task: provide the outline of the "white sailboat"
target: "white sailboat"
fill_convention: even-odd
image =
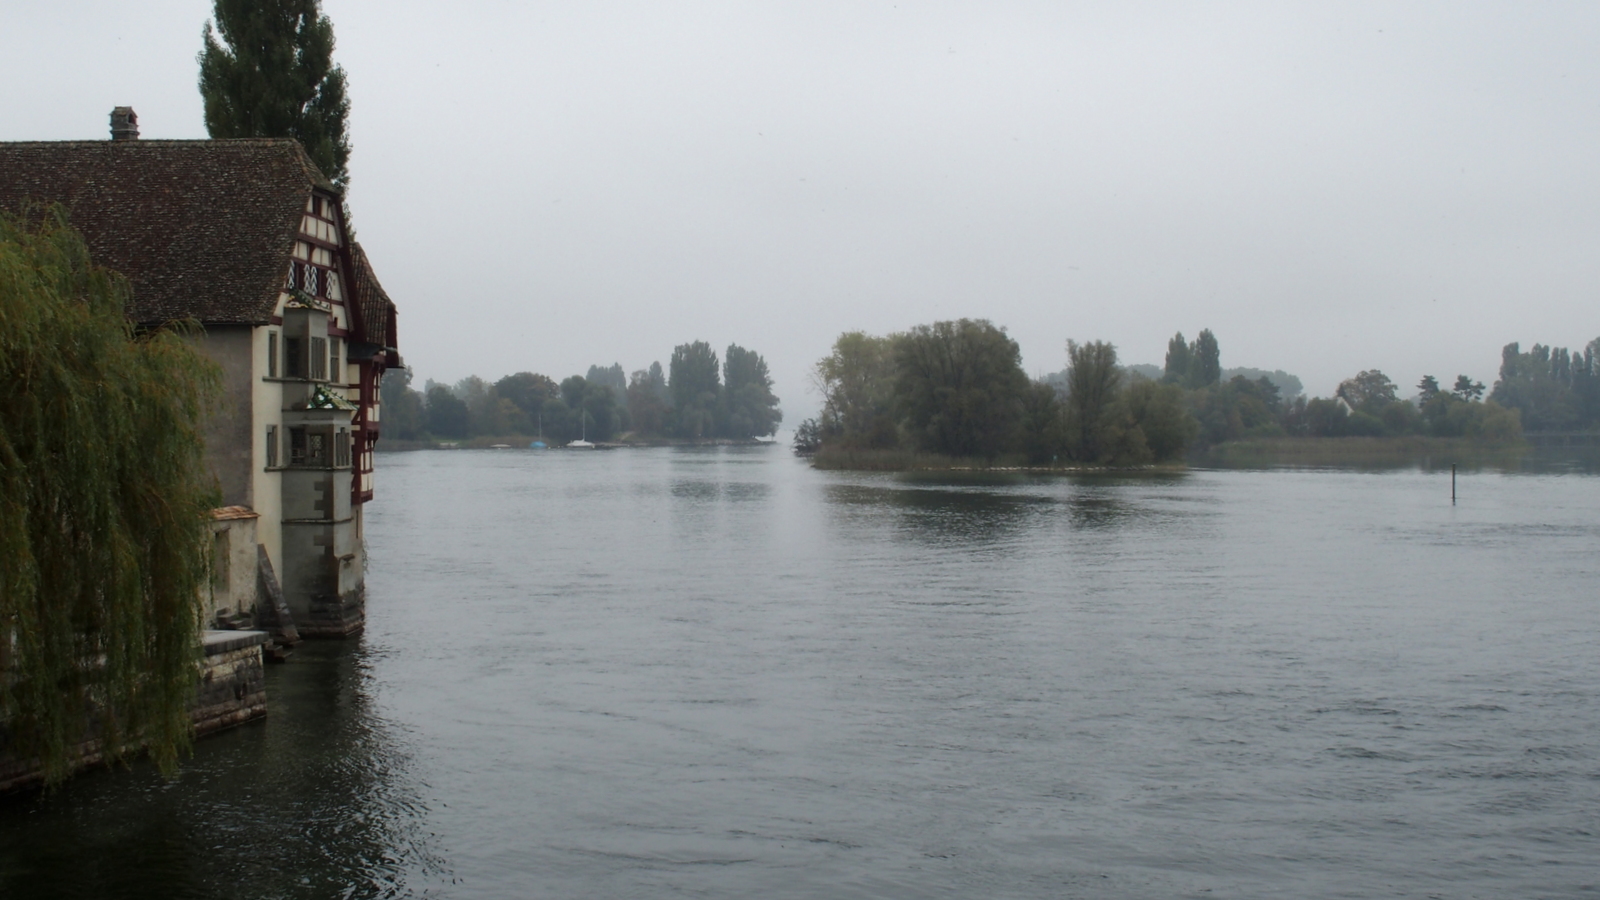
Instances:
[[[580,439],[569,443],[564,446],[569,449],[594,449],[596,445],[586,440],[586,409],[581,404],[580,409]]]

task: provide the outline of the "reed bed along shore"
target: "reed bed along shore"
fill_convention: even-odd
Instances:
[[[1274,437],[1225,442],[1191,454],[1191,465],[1224,468],[1313,467],[1394,467],[1447,468],[1452,465],[1497,467],[1516,466],[1532,448],[1522,441],[1504,442],[1486,442],[1465,438],[1443,438],[1411,435],[1394,437]]]

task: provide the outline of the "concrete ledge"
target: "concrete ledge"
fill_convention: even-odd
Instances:
[[[254,631],[208,630],[203,633],[203,642],[204,652],[207,657],[264,644],[270,639],[266,631]]]

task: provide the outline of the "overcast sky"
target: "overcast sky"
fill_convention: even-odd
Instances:
[[[1600,333],[1600,4],[978,3],[420,2],[325,0],[352,93],[351,205],[359,235],[400,312],[401,349],[421,380],[538,371],[559,379],[598,363],[641,369],[690,339],[746,346],[768,359],[791,427],[817,407],[808,371],[843,330],[884,333],[943,318],[987,317],[1019,340],[1030,375],[1062,368],[1066,339],[1113,341],[1123,361],[1160,363],[1172,333],[1216,332],[1224,365],[1287,369],[1320,395],[1360,369],[1381,368],[1408,392],[1423,374],[1494,381],[1503,343],[1582,345]],[[204,138],[196,62],[208,0],[26,3],[0,4],[0,140],[105,139],[112,106],[134,106],[144,138]]]

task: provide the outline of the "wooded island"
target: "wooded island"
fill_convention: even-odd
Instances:
[[[1399,389],[1381,370],[1364,370],[1341,383],[1332,398],[1308,398],[1299,392],[1299,380],[1286,373],[1222,369],[1218,339],[1207,329],[1190,342],[1180,332],[1170,340],[1164,366],[1120,366],[1113,344],[1066,341],[1067,368],[1034,381],[1024,374],[1018,344],[988,320],[963,319],[923,325],[889,336],[843,333],[814,371],[824,396],[821,415],[798,426],[794,448],[825,468],[897,468],[956,465],[1058,467],[1130,467],[1174,463],[1233,441],[1304,438],[1409,438],[1502,447],[1519,443],[1525,431],[1579,431],[1600,428],[1600,338],[1579,352],[1539,345],[1524,353],[1515,342],[1504,349],[1499,378],[1486,398],[1484,384],[1459,374],[1447,390],[1433,375],[1423,377],[1414,398],[1401,398]]]

